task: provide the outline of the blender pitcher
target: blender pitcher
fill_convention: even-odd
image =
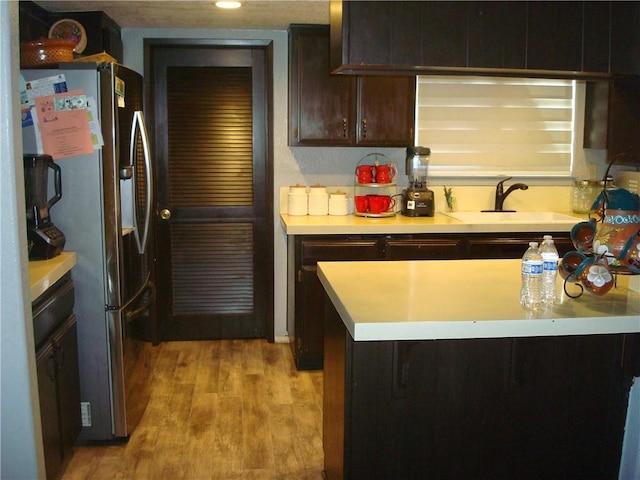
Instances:
[[[25,192],[27,227],[29,246],[29,259],[46,259],[54,257],[62,251],[65,241],[64,234],[52,223],[50,215],[50,208],[62,198],[61,178],[61,169],[49,155],[23,155],[24,165]],[[48,198],[49,168],[54,171],[53,181],[55,193],[51,198]]]

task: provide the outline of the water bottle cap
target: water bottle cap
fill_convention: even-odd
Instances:
[[[543,238],[544,240],[548,240],[552,239],[552,235],[544,235]]]
[[[538,246],[538,242],[532,241],[530,243],[529,241],[529,246],[532,247],[536,247]]]

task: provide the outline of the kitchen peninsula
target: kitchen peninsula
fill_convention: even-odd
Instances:
[[[324,430],[325,468],[328,479],[457,478],[491,479],[500,478],[617,478],[629,391],[633,376],[640,375],[640,293],[628,289],[629,277],[619,276],[617,287],[602,298],[586,294],[574,300],[561,293],[555,305],[530,314],[519,306],[519,260],[479,260],[364,262],[318,262],[318,275],[325,290],[324,393]]]

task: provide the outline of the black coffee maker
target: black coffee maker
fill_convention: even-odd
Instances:
[[[53,258],[62,252],[65,242],[64,234],[51,222],[49,210],[62,197],[61,180],[61,170],[59,165],[55,164],[51,156],[47,155],[40,155],[26,154],[23,156],[24,166],[27,230],[29,250],[29,259],[34,260],[40,260]],[[49,169],[54,171],[54,182],[55,195],[48,199]]]

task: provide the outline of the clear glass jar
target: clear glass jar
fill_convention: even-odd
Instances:
[[[572,190],[572,209],[574,213],[588,213],[593,202],[592,200],[592,188],[589,180],[579,180],[574,182]]]

